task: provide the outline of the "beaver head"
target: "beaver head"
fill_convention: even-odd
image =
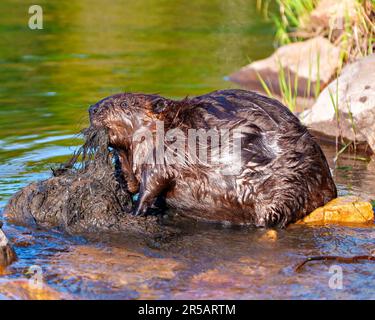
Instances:
[[[134,193],[138,191],[139,187],[139,180],[134,173],[133,164],[133,138],[136,133],[147,131],[152,133],[155,132],[155,124],[156,120],[161,120],[167,123],[173,121],[173,116],[182,104],[180,101],[175,101],[156,95],[151,94],[121,93],[106,98],[91,106],[89,109],[91,127],[95,129],[106,129],[109,139],[109,146],[113,148],[118,152],[123,172],[128,183],[129,191]]]
[[[173,104],[173,101],[156,95],[122,93],[105,98],[89,108],[90,122],[94,128],[103,128],[107,130],[110,140],[110,144],[114,147],[120,147],[129,148],[133,133],[142,128],[148,127],[151,131],[155,120],[159,119],[162,112]]]

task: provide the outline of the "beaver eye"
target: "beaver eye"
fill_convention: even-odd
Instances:
[[[122,102],[121,101],[120,106],[122,109],[122,111],[125,115],[130,116],[131,114],[131,112],[127,103],[126,102]]]

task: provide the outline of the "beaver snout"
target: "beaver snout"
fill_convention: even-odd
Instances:
[[[103,127],[103,125],[102,121],[99,116],[101,107],[97,104],[94,105],[90,106],[89,111],[89,118],[91,126],[92,127],[98,128]]]

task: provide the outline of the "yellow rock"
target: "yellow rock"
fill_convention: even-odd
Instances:
[[[271,242],[275,242],[278,238],[278,235],[276,230],[270,229],[266,231],[260,238],[261,241]]]
[[[47,284],[43,284],[42,288],[35,288],[30,285],[29,280],[25,279],[0,279],[0,300],[6,299],[29,300],[51,300],[74,299],[69,295],[64,293],[60,293],[51,288]]]
[[[374,212],[371,203],[354,196],[346,196],[337,198],[331,201],[324,206],[317,209],[303,219],[298,222],[301,223],[324,223],[322,224],[331,223],[367,223],[374,222]]]

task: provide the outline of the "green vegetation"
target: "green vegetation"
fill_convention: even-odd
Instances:
[[[319,0],[276,0],[277,5],[279,8],[279,13],[271,16],[271,18],[276,28],[275,38],[278,44],[286,44],[300,40],[302,39],[293,33],[303,27],[305,23],[308,18],[308,14],[315,8]],[[271,0],[257,0],[257,7],[263,11],[266,17],[268,17],[268,9],[270,5]]]
[[[270,15],[276,29],[275,35],[275,39],[278,45],[281,45],[314,37],[320,35],[326,37],[334,44],[342,48],[341,60],[343,64],[351,61],[357,58],[374,53],[375,33],[375,0],[357,0],[355,8],[355,17],[350,17],[347,10],[341,31],[337,32],[337,25],[332,25],[325,28],[321,26],[313,25],[310,21],[309,13],[318,5],[319,0],[275,0],[279,9],[279,13]],[[271,0],[257,0],[257,7],[264,12],[265,16],[269,16],[268,12]]]
[[[357,4],[355,9],[356,13],[354,19],[350,17],[348,11],[346,11],[343,32],[338,35],[335,35],[332,29],[328,30],[328,34],[327,36],[330,41],[341,48],[341,66],[358,58],[372,54],[374,52],[375,36],[375,0],[357,0]]]
[[[282,102],[293,112],[297,111],[297,99],[299,96],[299,78],[291,75],[290,71],[283,68],[280,60],[279,62],[278,75],[278,82],[280,90],[279,96]],[[312,79],[312,72],[313,67],[311,63],[309,65],[309,75],[307,81],[306,87],[303,94],[302,98],[307,99],[311,97],[311,89],[313,89],[314,96],[315,100],[319,95],[321,91],[320,66],[320,56],[321,55],[317,54],[316,76],[316,80],[313,84]],[[272,89],[262,77],[258,72],[257,76],[263,88],[267,95],[273,98],[275,94]]]
[[[292,79],[290,72],[285,72],[284,68],[279,64],[278,79],[280,91],[280,97],[282,101],[292,112],[296,111],[297,104],[298,90],[298,77],[294,77],[294,79]],[[258,72],[257,76],[262,86],[264,91],[266,92],[269,97],[274,98],[275,95],[272,88],[268,86],[266,82]]]
[[[343,146],[340,150],[338,149],[339,145],[339,137],[342,137],[340,123],[340,114],[338,104],[339,97],[338,96],[338,79],[336,79],[336,86],[335,95],[330,88],[328,90],[331,102],[331,104],[334,110],[338,134],[336,136],[336,155],[334,158],[334,163],[337,163],[337,161],[339,157],[351,144],[351,142],[347,143],[343,142],[345,141],[340,141]]]
[[[318,0],[277,0],[280,7],[280,16],[273,18],[275,24],[277,28],[276,37],[277,43],[284,44],[300,40],[302,40],[300,36],[294,32],[301,28],[305,25],[309,13],[317,6]]]

